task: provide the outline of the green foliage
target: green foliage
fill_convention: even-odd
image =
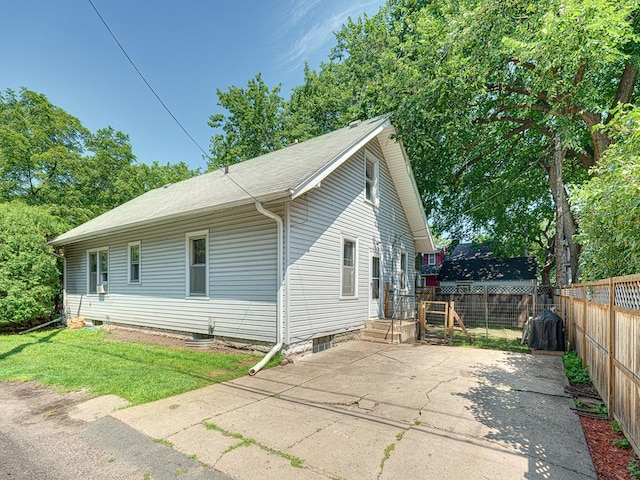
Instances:
[[[640,462],[636,456],[633,456],[630,460],[630,462],[628,466],[627,465],[627,469],[630,473],[631,477],[635,479],[640,479]]]
[[[388,1],[378,14],[347,21],[336,33],[337,45],[318,70],[305,69],[304,85],[294,88],[282,116],[279,112],[266,122],[287,138],[303,140],[346,125],[351,121],[390,112],[413,163],[414,173],[436,231],[446,232],[454,238],[491,237],[496,243],[496,251],[504,255],[536,254],[548,277],[553,267],[554,201],[550,194],[552,138],[559,137],[567,151],[562,174],[564,182],[579,185],[588,179],[588,169],[597,161],[610,142],[606,131],[591,128],[608,120],[611,109],[619,102],[633,102],[633,90],[617,87],[636,83],[634,56],[638,51],[637,1],[633,0],[558,0],[495,2],[472,0]],[[250,96],[245,90],[232,90],[242,98],[242,115],[234,116],[228,135],[217,140],[233,143],[246,123],[247,129],[258,123],[247,111]]]
[[[575,188],[574,192],[579,210],[581,230],[578,240],[583,245],[583,252],[581,260],[584,279],[591,280],[626,275],[640,272],[640,109],[636,108],[629,110],[621,110],[606,130],[615,141],[592,171],[593,177],[579,188]]]
[[[588,371],[588,368],[582,365],[582,361],[575,351],[568,351],[562,356],[565,372],[565,374],[570,382],[575,383],[582,383],[586,384],[591,383]]]
[[[234,86],[229,87],[228,91],[217,90],[218,104],[230,112],[227,116],[220,114],[210,115],[209,125],[214,128],[222,127],[224,134],[215,134],[211,139],[211,149],[212,157],[207,164],[210,171],[226,164],[231,164],[247,160],[286,146],[287,142],[283,129],[284,121],[284,99],[279,95],[280,85],[270,89],[264,82],[260,73],[249,81],[246,89]]]
[[[99,330],[50,330],[21,335],[0,335],[0,380],[35,380],[44,385],[56,386],[68,391],[86,389],[96,395],[115,394],[135,404],[145,403],[195,389],[204,386],[233,379],[246,374],[251,365],[260,361],[261,355],[233,354],[198,352],[174,348],[110,341],[107,332]],[[278,365],[273,359],[266,367]]]
[[[623,431],[623,430],[620,424],[617,420],[613,420],[611,423],[611,428],[613,432],[618,433],[622,433]]]
[[[614,446],[621,449],[629,449],[631,448],[631,444],[627,438],[617,438],[612,441],[613,446]]]
[[[0,326],[26,323],[34,319],[47,318],[53,313],[54,299],[61,287],[60,276],[57,259],[52,255],[53,250],[46,243],[50,238],[63,231],[64,227],[46,208],[25,205],[18,202],[0,204]]]
[[[197,175],[199,171],[191,171],[185,163],[160,165],[156,162],[150,165],[138,164],[127,135],[110,127],[99,129],[93,134],[84,128],[79,120],[53,104],[42,94],[22,89],[19,95],[11,90],[0,92],[0,202],[18,199],[30,205],[51,206],[51,212],[70,226],[76,226],[149,190]]]

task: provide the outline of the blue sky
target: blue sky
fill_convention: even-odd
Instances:
[[[290,89],[302,83],[304,61],[314,69],[325,59],[335,42],[333,34],[349,16],[355,19],[363,13],[374,14],[385,1],[379,0],[319,0],[237,1],[189,0],[185,1],[93,0],[106,22],[154,89],[202,148],[208,151],[210,138],[214,131],[207,123],[209,115],[223,111],[217,104],[216,87],[225,90],[231,85],[243,86],[260,71],[269,87],[282,82],[285,98]],[[111,126],[128,134],[139,162],[149,163],[156,160],[162,163],[184,161],[192,167],[206,167],[201,152],[185,135],[149,91],[106,30],[87,0],[3,1],[0,22],[0,89],[24,87],[45,94],[51,102],[77,117],[90,130]]]

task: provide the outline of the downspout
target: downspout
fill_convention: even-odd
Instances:
[[[250,369],[249,375],[254,375],[263,368],[272,357],[282,349],[284,342],[284,315],[282,298],[283,288],[283,229],[284,231],[283,221],[281,217],[266,209],[260,202],[256,201],[255,205],[258,212],[276,221],[277,227],[277,280],[278,286],[276,306],[277,328],[277,343],[265,356],[262,360]]]

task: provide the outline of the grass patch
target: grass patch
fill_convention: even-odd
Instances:
[[[575,351],[568,351],[562,357],[564,366],[565,374],[568,380],[572,383],[590,384],[591,382],[588,371],[588,368],[582,365],[582,361]]]
[[[167,447],[172,448],[174,447],[174,444],[168,440],[160,438],[152,440],[156,443],[163,445]]]
[[[178,394],[211,384],[230,380],[245,375],[248,370],[247,364],[259,361],[262,357],[258,355],[192,351],[165,346],[107,341],[108,333],[101,330],[61,330],[57,329],[22,335],[0,335],[0,380],[36,381],[42,385],[55,386],[64,391],[87,389],[94,395],[114,394],[126,399],[135,405]],[[266,367],[277,365],[280,358],[273,358]]]
[[[454,335],[449,344],[460,346],[500,350],[524,353],[530,353],[530,348],[526,345],[520,345],[522,331],[518,329],[502,329],[492,328],[488,329],[482,328],[469,328],[470,339],[462,331],[454,330]]]
[[[237,448],[245,446],[256,445],[264,451],[271,454],[279,456],[289,461],[291,466],[297,468],[303,468],[304,464],[304,460],[300,458],[278,450],[273,449],[251,438],[247,438],[240,434],[231,432],[213,423],[205,422],[204,424],[207,430],[211,430],[216,431],[226,437],[233,438],[240,441],[236,444],[232,445],[226,449],[223,453],[227,453]]]

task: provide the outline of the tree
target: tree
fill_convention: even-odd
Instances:
[[[227,116],[220,114],[211,115],[208,124],[214,128],[222,127],[224,134],[212,135],[210,149],[212,157],[208,162],[208,169],[212,170],[226,164],[231,164],[243,161],[286,146],[288,142],[283,129],[283,125],[285,113],[283,99],[280,95],[280,85],[270,89],[264,82],[260,73],[248,81],[246,89],[234,86],[229,87],[228,91],[217,90],[218,104],[230,112]]]
[[[614,142],[604,154],[592,173],[596,174],[587,182],[573,190],[578,208],[581,231],[578,240],[584,249],[581,258],[584,280],[595,280],[603,278],[633,274],[640,272],[640,108],[630,110],[622,110],[603,132]]]
[[[44,207],[30,206],[17,202],[0,204],[0,327],[8,325],[18,325],[42,318],[49,318],[53,312],[54,299],[61,289],[60,275],[56,259],[53,255],[53,249],[45,243],[66,227]]]
[[[58,107],[52,105],[44,95],[24,89],[18,94],[9,89],[0,93],[0,199],[6,201],[19,198],[32,205],[48,203],[75,180],[70,172],[74,171],[80,161],[83,150],[83,142],[88,133],[79,120]]]
[[[592,0],[485,2],[474,0],[420,2],[416,1],[390,1],[377,15],[349,22],[337,33],[338,45],[332,53],[331,61],[322,65],[319,73],[307,73],[308,86],[295,90],[291,100],[303,106],[313,105],[314,95],[321,92],[320,105],[328,105],[329,99],[343,99],[337,107],[341,119],[358,114],[365,118],[385,110],[393,112],[399,135],[413,160],[414,171],[437,228],[457,236],[488,235],[516,253],[537,246],[541,257],[548,260],[550,248],[561,249],[566,242],[571,250],[572,271],[576,276],[579,248],[572,240],[577,227],[564,185],[586,181],[589,170],[611,142],[605,131],[592,129],[595,124],[608,121],[610,110],[618,104],[632,101],[637,78],[637,5],[634,1]],[[557,225],[559,240],[549,243],[549,222],[555,215],[561,220]]]

